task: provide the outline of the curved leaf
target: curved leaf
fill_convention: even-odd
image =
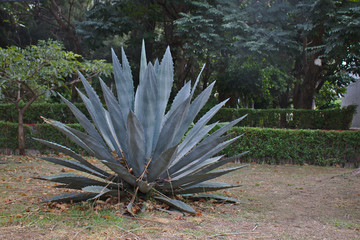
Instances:
[[[205,183],[201,183],[184,188],[180,190],[177,190],[173,193],[180,194],[201,193],[202,192],[216,191],[218,190],[237,187],[241,186],[239,185],[232,185],[224,183],[218,182],[207,182]]]
[[[105,160],[101,160],[102,162],[112,170],[122,179],[129,184],[133,186],[137,186],[136,177],[129,173],[127,169],[123,166],[119,164],[111,162],[109,162]]]
[[[138,177],[144,172],[145,160],[145,140],[144,131],[141,124],[132,111],[128,114],[127,125],[127,144],[129,152],[129,159],[126,160],[128,164],[133,170],[134,174]]]
[[[153,159],[157,159],[160,155],[163,152],[171,146],[175,146],[172,143],[176,136],[176,134],[183,121],[184,117],[185,117],[188,111],[190,103],[190,98],[188,98],[183,102],[182,102],[178,107],[169,117],[164,124],[164,125],[161,130],[157,144],[155,150],[154,149]]]
[[[93,165],[87,161],[79,155],[74,152],[70,149],[66,147],[59,144],[41,139],[33,138],[35,140],[39,142],[65,154],[71,157],[88,167],[104,175],[104,178],[106,178],[110,176],[110,174],[103,170]]]
[[[164,116],[170,95],[173,83],[173,78],[174,72],[173,67],[173,63],[169,46],[167,48],[160,65],[156,80],[157,80],[156,84],[157,90],[156,97],[157,95],[156,104],[156,118],[154,124],[154,144],[150,147],[154,148],[158,139]]]
[[[147,179],[150,182],[155,181],[168,167],[173,158],[174,158],[177,151],[177,145],[166,150],[161,154],[159,158],[152,161],[149,167],[149,171]]]
[[[107,187],[117,189],[119,185],[103,182],[101,182],[94,179],[88,178],[84,176],[73,174],[61,174],[59,175],[46,176],[40,177],[36,177],[36,179],[44,180],[54,182],[66,184],[64,187],[74,189],[81,189],[84,187],[91,185],[96,185],[104,187],[107,186]]]
[[[128,153],[126,139],[126,122],[123,117],[124,116],[122,112],[121,113],[121,108],[114,96],[104,82],[100,79],[101,86],[104,94],[104,96],[112,123],[114,130],[114,132],[116,136],[114,138],[119,144],[123,154],[124,154],[125,159],[127,159]]]
[[[57,164],[77,170],[84,172],[89,173],[93,175],[98,177],[102,178],[106,177],[104,175],[82,164],[76,161],[74,161],[63,159],[56,158],[50,157],[40,157],[40,159]]]
[[[65,194],[57,195],[51,198],[45,200],[40,203],[53,202],[78,202],[88,200],[96,196],[98,194],[94,193],[69,193]]]
[[[157,196],[153,197],[157,200],[167,204],[168,205],[177,209],[183,212],[186,212],[191,214],[195,214],[196,212],[192,207],[188,205],[181,201],[173,199]]]
[[[152,150],[155,129],[157,125],[157,117],[158,88],[155,72],[153,67],[150,62],[146,70],[142,84],[138,86],[138,96],[136,100],[135,107],[135,114],[142,126],[144,132],[145,140],[145,157],[150,158],[153,148]]]
[[[234,198],[228,197],[222,195],[214,194],[198,194],[194,195],[184,194],[183,197],[189,199],[212,199],[217,200],[222,202],[235,203],[244,203]]]

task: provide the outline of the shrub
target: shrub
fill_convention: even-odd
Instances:
[[[44,120],[76,143],[80,147],[96,158],[108,168],[102,169],[94,165],[67,147],[47,140],[35,139],[39,142],[69,156],[74,160],[49,157],[40,157],[44,160],[78,170],[89,174],[97,179],[71,174],[39,177],[39,179],[65,184],[57,187],[61,187],[82,190],[81,192],[56,196],[46,200],[50,202],[91,200],[105,196],[117,197],[133,195],[126,209],[130,214],[134,214],[133,204],[137,196],[145,198],[150,196],[161,202],[165,203],[182,211],[194,214],[195,210],[180,200],[178,196],[187,197],[199,197],[199,195],[193,196],[194,193],[200,193],[235,187],[237,186],[228,184],[208,181],[245,166],[241,166],[218,170],[214,170],[232,160],[232,158],[212,157],[238,139],[231,134],[226,134],[229,129],[243,119],[236,119],[210,134],[209,132],[216,124],[206,125],[213,116],[227,101],[220,103],[212,108],[206,113],[192,126],[192,122],[210,97],[212,89],[215,83],[211,84],[197,96],[193,98],[193,94],[198,82],[192,87],[190,82],[186,83],[182,89],[176,95],[169,111],[166,111],[173,83],[173,61],[168,47],[160,64],[157,60],[153,66],[150,62],[146,67],[145,48],[142,52],[139,85],[135,93],[130,66],[122,50],[122,65],[113,51],[114,76],[117,90],[117,99],[101,79],[100,81],[106,104],[106,109],[102,104],[97,94],[84,77],[79,73],[87,95],[79,93],[91,117],[92,122],[77,108],[66,99],[62,97],[86,132],[79,131],[55,120]],[[224,199],[224,196],[213,195],[210,197]],[[113,173],[107,172],[109,168]],[[232,199],[226,199],[232,201],[237,201]]]
[[[225,122],[229,122],[248,113],[248,115],[240,124],[240,126],[254,127],[277,128],[304,129],[317,129],[340,130],[345,130],[350,128],[353,117],[356,112],[356,106],[352,105],[339,109],[314,110],[294,109],[243,109],[221,108],[211,121],[212,123],[218,121]],[[55,103],[51,104],[47,103],[35,104],[30,106],[28,111],[25,112],[24,118],[24,122],[30,124],[43,123],[41,116],[66,123],[76,123],[77,120],[65,104]],[[0,119],[9,122],[17,122],[17,112],[13,104],[0,104]],[[88,117],[84,103],[76,103],[75,106]],[[210,107],[205,107],[200,111],[199,116],[203,115]]]
[[[342,166],[347,165],[360,166],[360,131],[336,131],[314,130],[293,130],[261,128],[235,127],[230,130],[238,134],[244,134],[244,137],[240,143],[233,144],[223,152],[230,155],[241,152],[248,151],[250,152],[242,158],[252,162],[275,164],[296,164],[331,165],[338,164]]]

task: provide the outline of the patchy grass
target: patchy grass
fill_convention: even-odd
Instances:
[[[196,216],[171,215],[167,213],[154,210],[141,213],[134,218],[123,215],[123,204],[119,203],[109,207],[103,202],[71,204],[39,204],[40,201],[66,190],[52,188],[53,183],[32,179],[37,176],[56,174],[71,171],[32,157],[0,156],[0,169],[0,239],[170,239],[326,239],[360,239],[360,176],[350,176],[351,169],[328,167],[281,165],[282,166],[252,164],[248,167],[222,177],[221,181],[234,184],[242,184],[242,187],[219,192],[223,194],[235,198],[247,203],[238,205],[203,202],[190,202],[198,212]]]

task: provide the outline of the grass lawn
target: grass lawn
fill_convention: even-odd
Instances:
[[[118,239],[360,239],[360,175],[351,176],[352,169],[328,167],[281,165],[282,166],[252,164],[248,167],[226,175],[218,180],[228,183],[244,185],[241,187],[219,192],[245,202],[239,205],[207,202],[188,202],[199,212],[195,216],[172,214],[154,209],[138,214],[135,218],[123,215],[123,203],[111,204],[100,201],[94,203],[64,204],[45,205],[38,202],[66,190],[52,188],[53,183],[32,179],[33,177],[69,172],[69,170],[32,157],[0,156],[0,239]],[[150,204],[150,208],[155,206]]]

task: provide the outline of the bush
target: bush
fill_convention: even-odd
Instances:
[[[70,110],[65,104],[59,103],[40,103],[38,104],[34,103],[25,111],[24,116],[24,123],[29,124],[33,124],[44,123],[40,116],[47,118],[52,119],[66,123],[77,123],[76,119]],[[0,104],[0,117],[3,121],[17,123],[18,121],[18,112],[14,104]],[[86,108],[84,104],[73,104],[77,107],[86,115],[87,113]]]
[[[360,131],[335,131],[313,130],[290,130],[280,129],[241,127],[235,127],[230,130],[239,135],[244,134],[237,142],[225,150],[224,154],[231,156],[246,151],[251,151],[243,157],[241,161],[275,164],[300,164],[331,165],[338,164],[343,166],[346,165],[360,166]],[[25,125],[26,149],[37,149],[43,152],[48,150],[45,145],[33,141],[30,137],[36,137],[55,142],[69,147],[78,152],[84,151],[75,144],[71,144],[70,140],[50,125],[46,124],[40,124],[31,126]],[[18,145],[17,138],[17,124],[14,123],[0,122],[0,148],[8,148],[12,150],[16,149]],[[80,124],[69,124],[71,127],[82,131]]]
[[[46,146],[37,142],[32,139],[33,137],[45,139],[51,141],[58,143],[62,145],[69,146],[73,150],[80,152],[83,150],[75,144],[71,144],[70,140],[53,127],[48,124],[24,124],[24,133],[26,146],[24,147],[27,149],[34,149],[38,150],[43,153],[48,150]],[[18,124],[14,123],[4,122],[0,122],[0,149],[8,149],[14,152],[18,147]],[[70,126],[78,130],[83,131],[83,128],[78,124],[67,124]]]
[[[356,106],[352,105],[339,109],[314,110],[292,109],[243,109],[223,108],[213,117],[212,122],[220,121],[223,122],[228,122],[246,114],[249,114],[244,120],[240,122],[240,126],[254,127],[277,128],[302,129],[321,129],[344,130],[349,129],[354,115],[356,111]],[[41,116],[59,121],[65,123],[77,123],[76,119],[65,104],[56,103],[56,104],[43,103],[41,104],[32,104],[25,113],[24,118],[24,123],[33,124],[43,123]],[[16,123],[18,116],[17,111],[14,104],[0,104],[0,118],[4,121]],[[84,104],[79,103],[74,105],[89,117],[86,108]],[[199,116],[203,115],[209,108],[200,111]]]
[[[351,105],[340,109],[315,110],[295,109],[241,109],[223,108],[215,115],[212,121],[214,122],[219,121],[224,122],[231,121],[248,113],[248,115],[244,120],[240,122],[240,126],[254,127],[273,128],[305,129],[311,129],[346,130],[350,128],[353,117],[356,112],[356,105]]]
[[[241,140],[226,149],[224,154],[232,155],[246,151],[251,151],[241,160],[254,161],[259,163],[280,164],[296,164],[331,165],[338,164],[342,166],[347,165],[360,166],[360,131],[335,131],[313,130],[297,130],[248,128],[235,127],[231,130],[238,134],[244,134]]]

